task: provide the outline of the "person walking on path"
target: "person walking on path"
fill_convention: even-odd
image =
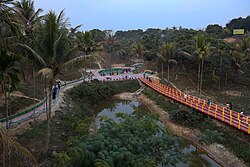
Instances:
[[[52,95],[52,99],[56,99],[57,90],[57,86],[55,84],[53,87]]]
[[[58,80],[57,85],[57,86],[60,91],[61,86],[61,82],[59,81]]]

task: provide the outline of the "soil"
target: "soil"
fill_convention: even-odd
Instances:
[[[229,43],[240,43],[241,41],[241,37],[233,36],[235,37],[232,37],[224,38],[224,42],[225,41]]]
[[[192,129],[184,127],[173,122],[169,119],[169,117],[168,113],[164,111],[160,108],[151,100],[146,97],[142,94],[139,96],[135,98],[132,97],[132,93],[124,93],[116,95],[115,94],[114,98],[125,100],[137,100],[141,102],[144,105],[152,112],[159,114],[160,118],[160,119],[164,125],[172,131],[172,133],[176,135],[187,139],[191,141],[199,148],[204,151],[214,160],[221,165],[225,167],[247,167],[244,163],[243,161],[236,157],[233,153],[229,151],[222,145],[214,143],[214,144],[209,145],[205,145],[198,142],[198,138],[197,137],[200,132],[200,131],[196,129]]]
[[[227,96],[228,95],[238,97],[239,97],[243,94],[239,91],[235,91],[231,90],[233,91],[227,91],[225,92]],[[224,93],[224,92],[223,91],[223,93]]]

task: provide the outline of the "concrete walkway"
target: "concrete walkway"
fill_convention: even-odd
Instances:
[[[10,120],[10,125],[11,127],[15,127],[17,125],[30,119],[32,119],[40,116],[41,114],[46,112],[46,104],[48,107],[49,99],[47,99],[47,105],[45,101],[40,107],[39,107],[25,114],[19,116]],[[52,112],[56,111],[60,107],[64,93],[66,90],[70,89],[75,86],[78,85],[83,82],[83,80],[79,80],[65,85],[63,85],[58,93],[58,95],[56,99],[52,101]],[[6,126],[6,122],[4,122],[3,125]]]
[[[46,109],[46,104],[48,107],[48,100],[50,99],[45,99],[42,105],[37,108],[32,110],[29,112],[16,117],[10,120],[9,121],[10,127],[15,127],[20,124],[31,119],[39,117],[41,114],[45,113]],[[59,109],[62,102],[62,101],[64,94],[65,91],[72,88],[77,85],[81,84],[83,82],[91,82],[89,78],[80,78],[82,79],[74,80],[75,81],[62,82],[62,86],[60,90],[56,99],[52,101],[52,113]],[[129,73],[131,74],[125,74],[113,76],[102,76],[97,72],[100,70],[91,70],[91,71],[94,75],[92,78],[92,80],[98,80],[102,82],[111,81],[112,81],[133,80],[142,77],[142,74],[135,74]],[[3,125],[6,126],[6,122],[2,122]],[[47,100],[47,104],[46,102]]]

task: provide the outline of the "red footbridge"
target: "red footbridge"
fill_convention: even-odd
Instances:
[[[170,87],[161,83],[158,80],[152,79],[149,80],[143,77],[139,79],[145,84],[150,87],[157,92],[167,97],[185,105],[198,111],[208,115],[216,119],[226,123],[231,126],[236,128],[246,133],[250,134],[250,118],[247,116],[239,113],[235,111],[226,109],[226,107],[214,103],[210,103],[210,105],[207,104],[207,100],[202,99],[195,97],[197,96],[188,95],[184,99],[184,92],[178,90]]]

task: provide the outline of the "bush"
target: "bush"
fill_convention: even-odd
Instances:
[[[206,130],[202,132],[202,133],[199,137],[199,141],[202,142],[207,143],[205,144],[219,143],[223,143],[227,140],[224,137],[223,133],[216,130],[214,130],[206,129]]]
[[[248,143],[240,138],[243,132],[238,131],[235,129],[224,127],[222,126],[218,127],[209,116],[179,104],[172,101],[161,95],[160,95],[153,91],[149,90],[144,93],[159,106],[164,110],[168,112],[171,120],[175,121],[177,123],[188,127],[195,128],[199,129],[202,133],[199,137],[199,141],[208,144],[217,143],[221,144],[231,151],[239,158],[245,161],[247,165],[250,165],[250,147]]]
[[[182,125],[190,127],[200,127],[201,125],[205,125],[207,123],[211,122],[211,120],[208,116],[204,114],[199,112],[192,109],[181,107],[180,108],[176,110],[172,110],[168,112],[170,115],[170,119]]]

